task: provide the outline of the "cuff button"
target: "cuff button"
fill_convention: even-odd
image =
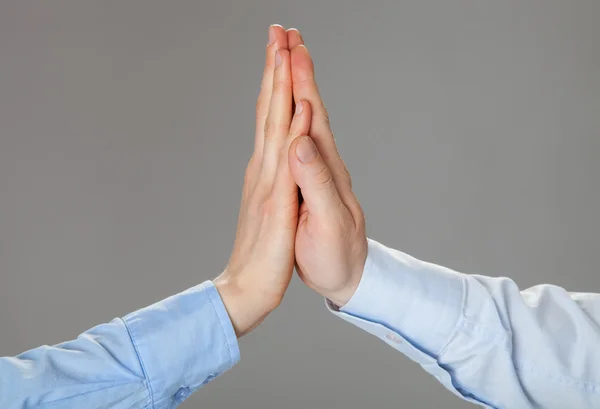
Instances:
[[[401,344],[402,343],[402,339],[395,334],[394,334],[390,332],[386,334],[386,339],[397,344]]]
[[[187,398],[189,395],[190,391],[188,387],[182,387],[176,392],[175,397],[175,399],[180,402]]]
[[[218,375],[218,373],[209,373],[209,374],[205,380],[204,380],[203,384],[206,384],[210,382],[215,379]]]

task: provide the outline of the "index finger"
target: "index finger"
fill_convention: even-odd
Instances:
[[[328,113],[320,95],[315,78],[313,61],[307,49],[304,44],[298,44],[291,51],[292,79],[293,92],[295,100],[308,100],[313,108],[312,121],[309,134],[312,138],[324,161],[332,171],[337,186],[350,185],[350,178],[345,166],[338,152],[334,137],[330,125]]]

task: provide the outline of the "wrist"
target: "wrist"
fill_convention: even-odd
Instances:
[[[235,280],[229,277],[225,273],[214,279],[213,282],[223,302],[235,331],[237,337],[240,338],[253,330],[257,325],[261,323],[264,319],[273,309],[263,305],[261,298]]]
[[[352,280],[341,289],[331,293],[324,296],[335,304],[338,308],[342,308],[352,297],[356,291],[360,282],[360,277],[359,277]]]
[[[342,287],[329,295],[326,295],[327,298],[340,308],[347,304],[356,292],[361,281],[365,268],[368,251],[368,242],[365,240],[364,250],[360,252],[361,254],[348,270],[349,270],[349,275]]]

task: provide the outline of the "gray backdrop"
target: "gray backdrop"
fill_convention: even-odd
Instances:
[[[253,144],[254,116],[269,22],[299,27],[316,61],[318,79],[342,153],[353,176],[356,191],[367,215],[369,236],[419,257],[465,272],[512,277],[523,287],[547,281],[575,291],[599,291],[600,187],[600,1],[562,1],[292,1],[33,1],[1,0],[0,15],[0,355],[14,355],[32,347],[71,339],[91,326],[122,315],[217,275],[228,259],[233,240],[243,174]],[[281,307],[254,332],[241,340],[242,363],[191,398],[184,408],[469,408],[406,358],[373,337],[328,314],[321,298],[294,279]]]

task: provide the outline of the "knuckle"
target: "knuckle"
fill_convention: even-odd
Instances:
[[[279,135],[287,134],[289,131],[289,126],[283,122],[267,119],[265,126],[265,138],[275,137]]]
[[[323,101],[322,103],[321,101],[321,106],[322,116],[325,122],[330,123],[330,117],[326,106]],[[333,133],[332,131],[332,135],[333,137]]]
[[[255,200],[253,201],[251,200],[248,206],[248,211],[249,215],[253,218],[260,219],[260,218],[262,214],[262,207],[260,203]]]
[[[281,93],[287,90],[287,89],[291,89],[292,83],[291,78],[288,77],[290,76],[286,76],[282,78],[275,78],[273,81],[273,93]]]
[[[341,171],[343,174],[349,177],[350,175],[350,174],[346,165],[343,159],[338,154],[338,159]]]
[[[264,130],[264,128],[266,125],[267,116],[262,113],[257,111],[256,114],[255,121],[256,119],[256,124],[258,127],[262,126]]]
[[[354,196],[353,198],[351,206],[353,215],[357,227],[360,228],[364,227],[365,223],[365,218],[364,213],[360,204],[356,199]]]
[[[254,156],[249,160],[249,161],[246,167],[244,177],[245,183],[247,183],[253,180],[255,175],[256,165],[256,160]]]
[[[366,219],[363,212],[359,204],[358,206],[356,220],[356,224],[358,228],[359,233],[362,233],[365,229],[366,223]]]
[[[362,208],[359,202],[354,193],[351,191],[347,193],[346,199],[347,207],[351,216],[356,232],[360,233],[360,232],[365,230],[366,223],[366,219]]]
[[[294,81],[294,85],[296,86],[305,88],[306,87],[314,87],[315,85],[315,77],[311,75],[305,78]]]
[[[277,42],[274,42],[274,43],[266,45],[265,56],[266,56],[265,60],[265,71],[266,73],[269,68],[274,68],[274,62],[275,60],[273,54],[275,53],[277,45]]]
[[[274,67],[274,58],[268,58],[271,56],[269,55],[270,53],[269,47],[267,47],[267,56],[268,56],[265,61],[265,65],[263,75],[263,77],[267,77],[273,69]]]
[[[350,187],[352,187],[352,183],[351,176],[345,163],[341,157],[339,157],[339,161],[340,165],[339,168],[339,172],[344,181],[346,181]]]
[[[267,108],[268,107],[266,99],[262,96],[263,95],[259,96],[256,102],[256,111],[257,117],[264,115],[263,113]]]
[[[268,213],[269,209],[268,203],[264,200],[261,200],[261,195],[257,194],[259,189],[257,188],[254,193],[250,199],[248,206],[248,211],[252,216],[262,220]]]
[[[319,187],[319,189],[323,190],[330,189],[333,185],[333,178],[331,173],[327,167],[324,165],[315,173],[314,178],[315,182]]]
[[[260,203],[259,207],[259,211],[262,217],[266,218],[273,212],[274,206],[272,198],[268,197]]]
[[[333,140],[335,138],[333,133],[330,128],[330,119],[329,115],[325,109],[321,109],[315,111],[317,112],[314,114],[316,120],[321,123],[326,125],[329,131],[330,136]]]

